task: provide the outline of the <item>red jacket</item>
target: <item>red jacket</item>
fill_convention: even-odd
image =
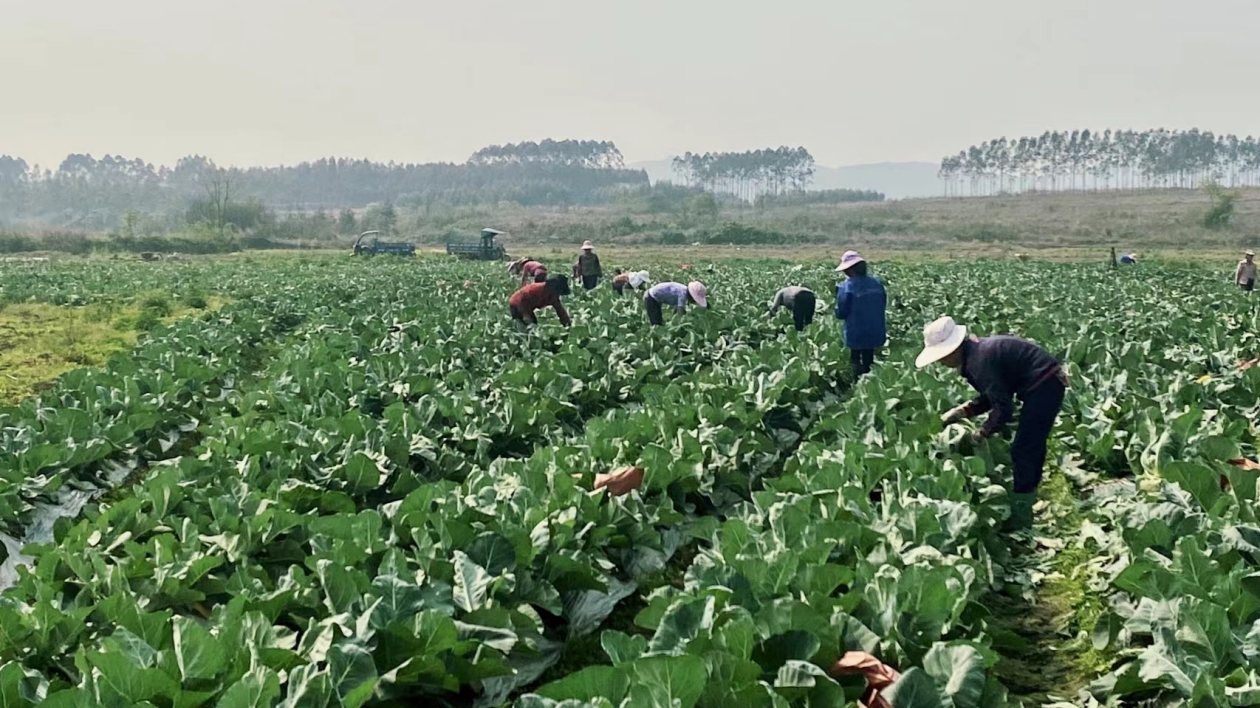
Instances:
[[[512,295],[509,300],[509,305],[523,316],[531,318],[535,311],[549,307],[553,307],[561,323],[565,326],[571,325],[571,320],[559,297],[547,289],[547,283],[532,283],[521,288]]]

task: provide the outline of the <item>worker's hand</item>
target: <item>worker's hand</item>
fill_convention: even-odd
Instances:
[[[982,442],[988,438],[988,436],[985,432],[981,430],[977,430],[970,434],[971,439],[974,443],[978,443]]]
[[[967,404],[963,404],[952,409],[941,416],[942,425],[947,426],[961,421],[970,417]]]

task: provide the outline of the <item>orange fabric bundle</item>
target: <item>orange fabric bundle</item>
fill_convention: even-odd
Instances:
[[[625,467],[606,474],[599,474],[595,476],[594,489],[607,487],[611,496],[615,497],[624,495],[641,488],[644,477],[644,469],[637,467]]]
[[[831,670],[832,676],[863,675],[867,683],[867,690],[863,695],[861,702],[865,708],[892,708],[888,701],[881,696],[881,692],[899,679],[900,675],[896,670],[886,665],[869,653],[851,651],[844,654]]]

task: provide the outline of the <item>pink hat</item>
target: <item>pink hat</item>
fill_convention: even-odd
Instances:
[[[838,271],[845,271],[855,265],[865,261],[856,251],[849,250],[843,254],[840,264],[836,269]]]
[[[586,239],[582,245],[582,250],[593,250],[594,247],[592,241]]]
[[[688,292],[699,307],[703,308],[707,307],[707,290],[705,286],[698,281],[691,281],[687,286]]]

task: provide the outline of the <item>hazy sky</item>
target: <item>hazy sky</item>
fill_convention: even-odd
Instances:
[[[482,145],[552,137],[614,140],[629,161],[655,159],[685,151],[728,151],[786,144],[807,146],[822,165],[937,159],[977,141],[1079,127],[1193,128],[1260,134],[1260,2],[1249,0],[447,0],[112,0],[0,0],[0,151],[53,167],[69,152],[121,154],[166,164],[193,152],[235,165],[290,163],[332,155],[404,162],[461,161]]]

